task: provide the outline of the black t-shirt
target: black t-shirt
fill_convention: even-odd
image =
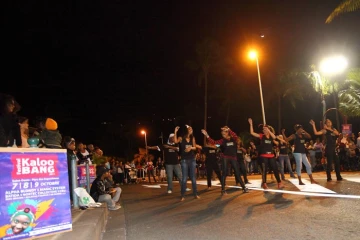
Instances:
[[[191,137],[189,142],[187,142],[185,138],[183,138],[179,146],[180,147],[180,151],[181,159],[194,159],[195,157],[194,151],[192,150],[188,152],[185,152],[185,149],[189,147],[193,147],[193,137]]]
[[[237,150],[237,160],[244,160],[244,154],[242,150],[238,149]]]
[[[216,149],[207,147],[203,147],[203,152],[205,153],[206,157],[206,162],[215,162],[217,161],[216,154]]]
[[[273,154],[273,139],[271,137],[267,138],[266,137],[264,134],[259,134],[260,136],[260,144],[259,149],[260,147],[259,153],[262,154]]]
[[[303,134],[301,137],[297,134],[294,134],[294,143],[295,147],[294,149],[294,153],[306,153],[305,142],[305,138]]]
[[[329,149],[335,149],[336,143],[336,139],[335,141],[336,136],[333,132],[329,131],[326,131],[325,135],[326,139],[326,147],[327,151]]]
[[[166,164],[173,165],[175,165],[179,163],[178,158],[178,152],[175,150],[168,148],[167,148],[164,146],[160,146],[160,150],[163,151],[164,151],[165,161],[164,161],[166,166]],[[176,145],[170,145],[173,147],[178,147],[177,143]]]
[[[285,144],[281,142],[280,141],[279,148],[279,153],[283,155],[287,155],[288,153],[288,148],[287,144]]]
[[[229,139],[231,140],[224,139],[221,148],[222,146],[222,151],[224,155],[225,156],[236,157],[237,155],[237,145],[236,141],[232,138]]]

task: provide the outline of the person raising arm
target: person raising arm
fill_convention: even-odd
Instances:
[[[313,129],[315,135],[324,135],[326,140],[325,153],[325,155],[327,159],[327,170],[326,168],[327,176],[327,182],[332,181],[331,175],[332,167],[333,162],[334,162],[337,181],[339,181],[343,180],[340,173],[340,162],[338,157],[336,154],[336,138],[339,134],[339,132],[332,126],[332,122],[330,119],[326,119],[325,124],[322,130],[318,131],[316,128],[316,125],[314,121],[310,119],[310,124],[312,125]]]

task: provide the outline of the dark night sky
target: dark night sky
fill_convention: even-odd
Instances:
[[[231,108],[230,125],[237,131],[247,130],[246,120],[249,115],[260,122],[261,116],[255,65],[244,59],[245,50],[255,44],[262,49],[261,65],[265,96],[270,95],[268,87],[279,69],[302,68],[318,62],[324,56],[335,53],[341,53],[347,56],[351,67],[360,65],[359,12],[342,15],[329,24],[325,24],[326,17],[341,2],[336,0],[289,0],[190,1],[88,1],[48,1],[8,2],[4,9],[3,60],[4,71],[2,91],[13,94],[23,108],[20,113],[33,119],[40,115],[49,116],[58,120],[62,133],[71,135],[80,140],[104,145],[104,139],[110,139],[121,145],[114,137],[122,126],[129,126],[126,131],[134,131],[144,127],[148,129],[150,141],[155,142],[161,130],[168,134],[175,123],[161,120],[181,116],[178,123],[182,124],[190,120],[197,130],[202,126],[203,90],[197,84],[197,74],[184,67],[187,61],[195,58],[195,45],[206,37],[217,40],[231,57],[239,60],[235,74],[237,80],[229,83],[236,92],[245,87],[251,89],[256,93],[250,102],[237,93]],[[209,116],[209,130],[214,132],[224,123],[222,97],[225,91],[223,77],[212,75],[209,79]],[[285,103],[283,120],[288,128],[296,122],[306,124],[310,118],[320,119],[321,113],[320,99],[315,97],[298,103],[296,111]],[[266,103],[268,122],[276,126],[276,104]],[[101,125],[103,121],[112,122],[112,127]],[[103,147],[113,153],[119,148]],[[261,33],[266,34],[264,39],[258,38]]]

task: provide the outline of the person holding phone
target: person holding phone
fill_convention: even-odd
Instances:
[[[321,135],[325,135],[326,142],[325,151],[325,155],[327,159],[327,165],[326,169],[327,177],[327,182],[332,181],[331,175],[332,167],[333,162],[334,162],[337,181],[339,181],[343,180],[340,173],[340,163],[339,159],[336,154],[336,138],[339,134],[339,132],[332,126],[332,122],[330,119],[326,119],[325,124],[323,129],[319,131],[317,131],[315,123],[313,120],[310,120],[310,123],[313,127],[314,134],[319,136]]]
[[[295,148],[294,149],[293,155],[295,159],[296,163],[296,172],[298,177],[299,183],[299,185],[306,185],[302,182],[301,177],[301,172],[302,164],[304,164],[306,168],[307,174],[308,174],[311,181],[311,184],[317,184],[317,182],[313,179],[311,166],[306,155],[306,151],[305,142],[306,139],[311,139],[311,135],[304,130],[302,125],[298,124],[297,123],[294,127],[295,131],[296,132],[288,137],[285,136],[285,129],[282,130],[282,135],[286,142],[292,141],[293,139]]]
[[[222,186],[222,190],[221,194],[226,195],[225,187],[228,165],[231,164],[234,169],[236,182],[239,182],[241,186],[244,193],[249,192],[244,183],[244,182],[240,176],[240,171],[239,164],[237,160],[237,141],[238,137],[229,127],[225,126],[221,128],[221,134],[223,138],[219,140],[213,140],[209,135],[205,129],[201,130],[204,135],[206,136],[208,143],[213,144],[219,144],[221,148],[223,153],[222,158],[222,180],[221,182]]]
[[[278,184],[279,189],[284,187],[280,178],[277,164],[275,159],[275,155],[273,150],[274,144],[276,145],[280,144],[276,140],[277,138],[273,132],[272,127],[267,125],[260,125],[263,133],[255,133],[253,127],[253,122],[250,117],[248,120],[250,127],[250,134],[255,137],[260,139],[259,154],[259,159],[261,163],[262,169],[262,189],[268,189],[267,182],[267,175],[270,164],[271,166]]]
[[[182,137],[178,137],[177,134],[180,127],[178,125],[175,129],[174,134],[174,140],[175,144],[179,144],[180,155],[181,159],[180,163],[182,172],[181,191],[181,201],[185,201],[185,194],[187,187],[187,179],[189,175],[192,183],[193,194],[195,199],[200,199],[197,192],[196,177],[196,162],[195,157],[196,143],[195,138],[193,135],[193,130],[191,126],[187,125]]]

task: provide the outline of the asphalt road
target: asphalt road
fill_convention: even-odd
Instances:
[[[126,240],[154,239],[158,240],[165,239],[310,239],[322,239],[326,240],[335,239],[360,239],[359,229],[360,223],[360,173],[343,173],[344,182],[326,182],[325,172],[313,174],[321,186],[308,184],[302,192],[294,183],[285,182],[285,192],[265,192],[258,188],[260,181],[260,175],[250,176],[251,187],[255,189],[246,194],[237,189],[230,189],[227,196],[221,196],[219,187],[214,187],[209,192],[206,185],[197,185],[201,199],[194,199],[190,191],[184,202],[180,202],[180,188],[177,182],[175,188],[172,194],[166,194],[166,186],[159,186],[162,188],[149,188],[144,186],[148,183],[123,186],[122,204],[124,209],[126,228]],[[313,196],[306,196],[308,190],[316,194],[325,194],[325,197]],[[227,186],[231,186],[234,182],[233,178],[229,178]],[[277,189],[276,183],[268,184],[270,188]],[[355,198],[343,198],[349,195]],[[304,173],[303,179],[308,179]],[[199,180],[200,184],[205,180]],[[338,197],[328,197],[332,195]],[[292,193],[303,194],[298,195]]]

